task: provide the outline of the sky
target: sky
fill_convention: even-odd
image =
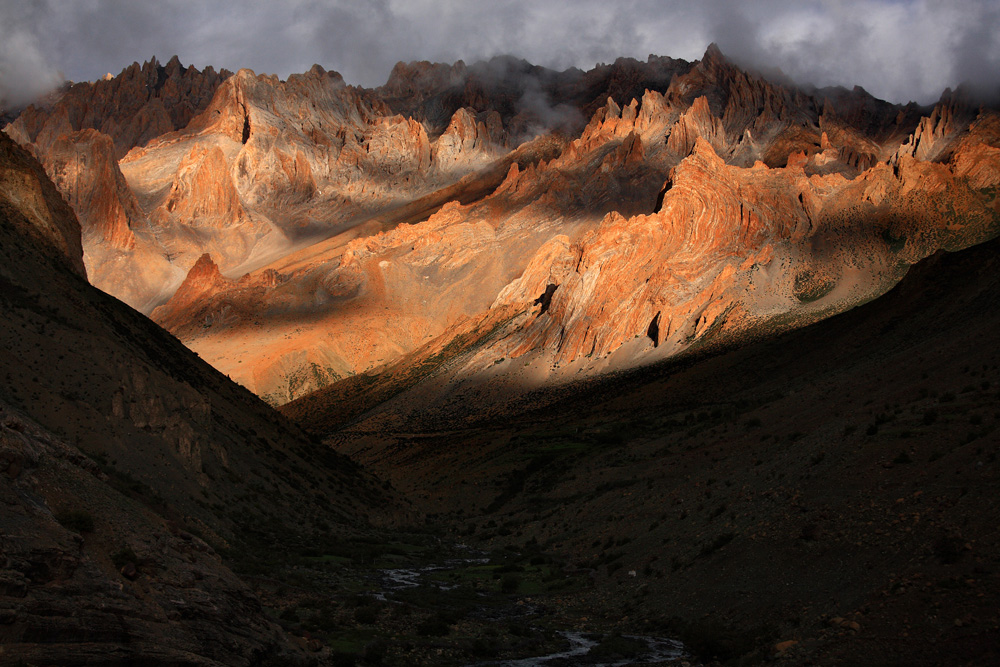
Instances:
[[[307,70],[314,62],[341,73],[348,83],[373,86],[383,83],[397,60],[472,61],[509,53],[544,66],[589,68],[622,56],[644,59],[651,54],[698,60],[712,41],[737,63],[765,71],[779,70],[801,85],[860,85],[878,97],[895,102],[934,102],[944,89],[966,81],[992,95],[1000,88],[1000,0],[583,0],[235,0],[208,2],[193,0],[0,0],[0,100],[11,106],[23,104],[65,80],[88,81],[156,56],[164,63],[175,53],[183,63],[235,70],[244,67],[282,77]]]

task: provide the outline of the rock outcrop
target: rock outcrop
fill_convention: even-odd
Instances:
[[[6,137],[0,137],[0,203],[5,225],[17,234],[37,241],[37,252],[52,256],[79,276],[86,277],[80,228],[71,209],[39,165],[26,151]],[[7,260],[13,262],[13,255],[8,251]]]
[[[111,137],[91,128],[61,136],[50,144],[43,156],[43,165],[53,182],[78,213],[84,235],[96,237],[93,242],[85,242],[85,250],[94,243],[117,250],[132,250],[137,243],[132,228],[141,228],[145,223],[145,218],[118,167]]]
[[[505,151],[506,140],[502,120],[498,112],[493,111],[485,113],[485,120],[479,120],[472,112],[463,108],[455,112],[448,126],[435,143],[433,155],[434,166],[443,171],[452,171],[458,168],[468,174],[470,161],[479,162],[478,166],[482,166],[483,160],[501,156]]]
[[[247,219],[231,176],[229,166],[221,149],[216,146],[206,149],[195,148],[181,160],[174,180],[162,206],[154,214],[185,220],[191,227],[208,227],[223,228],[242,223]],[[154,223],[165,226],[168,222],[154,219]]]

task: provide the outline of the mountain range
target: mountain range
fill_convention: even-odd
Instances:
[[[697,659],[843,662],[988,664],[996,658],[997,547],[990,499],[996,486],[995,240],[1000,230],[1000,113],[959,86],[930,107],[886,103],[857,88],[804,89],[740,67],[713,46],[695,63],[658,56],[559,72],[507,56],[473,64],[398,63],[384,86],[364,89],[319,66],[287,78],[147,61],[95,82],[71,84],[16,115],[1,136],[3,335],[4,582],[0,631],[9,658],[39,664],[248,664],[306,660],[274,618],[291,600],[257,578],[267,567],[342,554],[338,544],[375,544],[389,531],[421,525],[484,549],[541,550],[565,572],[587,572],[590,584],[546,596],[556,615],[590,614],[618,632],[679,635]],[[349,659],[313,646],[320,661]]]

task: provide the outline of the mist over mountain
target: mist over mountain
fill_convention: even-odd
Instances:
[[[458,2],[331,2],[327,0],[301,0],[280,6],[256,0],[241,3],[239,11],[189,0],[123,3],[110,0],[82,3],[32,0],[0,7],[4,43],[0,55],[0,98],[14,104],[23,103],[62,80],[91,80],[120,69],[123,63],[146,60],[150,53],[177,54],[186,62],[235,69],[245,67],[282,76],[306,70],[315,62],[340,71],[348,82],[372,87],[384,81],[394,62],[416,60],[471,62],[509,53],[558,70],[573,66],[584,69],[625,56],[643,59],[652,52],[693,60],[713,41],[741,65],[767,70],[780,69],[799,84],[862,86],[877,96],[895,102],[932,102],[944,88],[966,81],[995,96],[1000,60],[1000,10],[988,0],[940,3],[929,0],[863,0],[840,2],[770,0],[751,4],[722,0],[696,3],[631,0],[613,6],[594,0],[579,2],[505,2],[485,6]]]

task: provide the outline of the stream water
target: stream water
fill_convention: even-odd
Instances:
[[[570,645],[566,649],[546,655],[512,660],[492,660],[470,663],[468,667],[572,667],[580,664],[589,667],[621,667],[627,665],[655,664],[685,657],[683,646],[679,641],[666,638],[634,635],[623,635],[625,639],[645,643],[647,649],[628,659],[605,661],[589,655],[594,648],[600,645],[602,636],[578,631],[561,631],[560,633]],[[428,574],[451,571],[472,564],[486,564],[491,561],[486,555],[477,553],[474,557],[450,559],[434,565],[411,568],[384,569],[379,571],[379,581],[382,592],[375,594],[376,599],[390,601],[393,592],[430,584],[444,591],[453,589],[457,585],[436,579],[427,579]],[[534,606],[522,604],[502,615],[508,618],[523,615],[534,610]],[[479,611],[487,612],[485,607]]]
[[[589,657],[591,650],[598,646],[600,642],[594,635],[577,632],[566,631],[561,633],[570,643],[570,647],[563,651],[547,655],[513,660],[491,661],[473,663],[467,667],[570,667],[583,664],[589,667],[622,667],[626,665],[654,664],[666,661],[678,659],[684,656],[683,646],[678,641],[662,638],[628,635],[624,638],[645,642],[647,646],[646,651],[632,658],[608,662]]]
[[[478,556],[473,558],[449,559],[440,564],[433,565],[416,568],[406,568],[384,569],[379,571],[381,588],[384,592],[376,595],[376,597],[383,600],[387,599],[385,592],[397,591],[409,588],[414,588],[431,583],[441,590],[451,590],[458,585],[441,581],[423,581],[426,575],[436,572],[451,571],[463,566],[489,563],[490,559],[484,556]]]

